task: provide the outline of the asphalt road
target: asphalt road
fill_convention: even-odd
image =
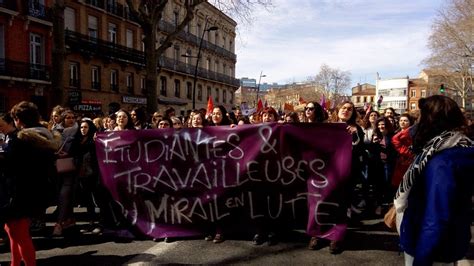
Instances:
[[[337,255],[330,254],[327,247],[314,251],[306,249],[308,238],[303,232],[291,232],[284,236],[280,236],[280,242],[274,246],[261,245],[255,247],[246,237],[232,236],[232,240],[227,240],[220,244],[216,244],[199,239],[189,240],[177,240],[171,243],[157,242],[146,240],[113,239],[104,235],[100,236],[76,233],[64,238],[55,239],[41,236],[35,236],[34,241],[37,248],[37,255],[38,265],[147,265],[170,264],[229,264],[274,265],[403,265],[403,258],[398,249],[398,238],[396,234],[385,230],[379,219],[378,220],[364,221],[365,225],[356,229],[351,229],[346,239],[345,251]],[[8,265],[9,257],[9,246],[2,246],[0,250],[0,265]],[[466,265],[474,264],[474,242],[472,244]]]

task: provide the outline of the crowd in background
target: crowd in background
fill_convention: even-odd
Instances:
[[[236,127],[247,124],[275,123],[346,123],[347,131],[352,137],[352,161],[351,176],[348,190],[349,200],[342,210],[347,216],[347,223],[356,223],[365,217],[381,217],[393,203],[396,192],[406,173],[419,153],[414,144],[421,134],[416,122],[423,118],[423,113],[397,114],[393,108],[387,108],[382,112],[369,107],[357,109],[351,101],[344,101],[333,110],[327,110],[314,100],[305,105],[304,110],[281,113],[269,106],[245,116],[240,109],[228,110],[222,106],[216,106],[210,113],[205,109],[189,111],[186,116],[176,116],[174,108],[169,108],[163,113],[158,112],[148,115],[144,108],[139,107],[128,110],[119,110],[107,116],[96,117],[92,119],[61,106],[54,107],[48,121],[42,121],[34,104],[26,102],[17,103],[10,113],[4,114],[0,117],[0,130],[3,135],[1,164],[3,177],[10,175],[20,181],[15,186],[30,187],[18,190],[34,197],[39,191],[30,191],[33,177],[41,173],[54,189],[52,200],[26,206],[19,204],[14,211],[2,213],[0,222],[4,222],[12,253],[12,265],[18,265],[23,260],[26,265],[34,265],[34,249],[27,229],[40,230],[45,227],[44,206],[49,205],[57,205],[55,216],[57,220],[51,235],[55,237],[62,237],[70,230],[75,230],[76,224],[73,209],[77,204],[86,207],[89,226],[82,229],[82,233],[101,234],[105,228],[117,228],[126,223],[120,216],[107,190],[102,184],[95,149],[95,137],[97,132],[132,130],[199,128],[210,126],[223,126]],[[274,245],[277,241],[278,232],[266,221],[256,221],[257,232],[252,241],[257,245],[267,242]],[[309,249],[317,249],[328,243],[331,253],[338,253],[342,251],[344,239],[322,239],[312,236],[309,242]],[[44,167],[54,164],[55,158],[73,158],[75,170],[63,173],[54,173]],[[473,123],[470,117],[462,113],[454,113],[463,115],[463,121],[448,130],[462,130],[465,135],[473,139]],[[29,128],[52,143],[39,147],[37,141],[23,141],[24,132]],[[204,239],[218,243],[225,240],[218,224],[214,224]],[[33,170],[18,174],[10,167],[22,167],[18,164],[35,161]],[[441,107],[430,112],[448,112],[443,108],[460,109],[455,105]],[[30,160],[24,157],[30,146],[34,152]],[[44,158],[43,166],[37,166],[39,157]],[[20,198],[26,196],[18,194],[10,197]],[[440,117],[439,119],[454,119],[454,117]],[[0,196],[4,192],[0,183]]]

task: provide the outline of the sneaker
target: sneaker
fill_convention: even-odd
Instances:
[[[62,224],[56,223],[53,230],[52,235],[53,237],[57,237],[62,236],[63,232],[63,229],[61,225]]]
[[[342,248],[342,243],[339,241],[332,240],[330,243],[329,248],[330,253],[333,254],[339,254],[341,253],[343,249]]]
[[[100,227],[96,227],[92,229],[91,232],[92,234],[96,234],[97,235],[102,233],[102,228]]]
[[[311,237],[311,238],[308,245],[308,249],[312,250],[316,250],[318,246],[318,241],[317,237]]]
[[[211,235],[208,235],[203,239],[206,241],[211,241],[215,238]]]
[[[277,244],[278,242],[276,236],[276,234],[272,232],[270,232],[268,236],[268,243],[267,241],[268,246],[272,246]]]
[[[224,238],[222,234],[218,233],[217,233],[214,238],[213,240],[213,244],[214,242],[215,244],[220,243],[224,241]]]
[[[254,238],[253,239],[253,244],[256,245],[260,245],[264,243],[265,241],[262,235],[260,234],[255,234]]]

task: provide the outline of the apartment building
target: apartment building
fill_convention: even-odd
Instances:
[[[50,7],[53,0],[0,0],[0,112],[6,112],[15,104],[23,100],[31,101],[37,104],[42,115],[46,117],[49,111],[49,101],[51,94],[51,58],[52,36],[52,21],[50,18]]]
[[[351,100],[354,104],[356,108],[362,108],[367,104],[371,104],[372,106],[376,102],[375,95],[376,86],[367,83],[361,84],[358,83],[356,86],[352,87],[352,93]]]
[[[392,107],[396,112],[400,114],[407,111],[408,92],[409,78],[408,76],[403,78],[380,79],[380,77],[377,77],[376,82],[376,99],[379,99],[382,95],[383,100],[379,108],[378,107],[379,111],[383,111],[385,108]]]
[[[124,0],[67,0],[65,12],[66,44],[68,53],[65,65],[67,76],[64,85],[67,91],[65,101],[76,110],[84,112],[88,111],[110,113],[120,108],[129,109],[135,106],[143,106],[147,105],[145,79],[143,33],[139,25],[130,13]],[[159,60],[161,71],[158,78],[158,108],[162,111],[169,106],[175,108],[177,114],[183,114],[192,108],[195,70],[198,74],[195,94],[195,108],[206,108],[208,97],[212,97],[215,105],[221,104],[229,108],[234,104],[234,99],[239,83],[235,76],[236,55],[234,51],[236,22],[208,3],[202,3],[194,19],[178,37],[174,43]],[[159,41],[165,34],[172,32],[185,13],[180,6],[180,1],[175,0],[168,6],[159,27],[162,31],[157,33]],[[200,61],[196,71],[196,61],[200,43],[203,35]],[[215,31],[206,31],[213,26],[219,29]]]

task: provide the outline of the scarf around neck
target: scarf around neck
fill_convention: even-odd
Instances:
[[[442,152],[440,151],[454,147],[468,147],[474,144],[472,140],[471,140],[462,133],[458,131],[444,131],[439,135],[430,140],[423,148],[421,153],[416,156],[413,162],[405,173],[396,193],[394,201],[394,205],[398,213],[403,213],[407,206],[407,202],[410,191],[413,185],[419,177],[430,159],[437,153]]]

